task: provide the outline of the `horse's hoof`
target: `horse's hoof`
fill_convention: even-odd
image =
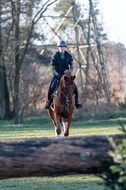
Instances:
[[[64,133],[64,136],[69,136],[69,134],[68,133]]]
[[[61,130],[59,130],[55,129],[55,133],[57,137],[61,137]]]

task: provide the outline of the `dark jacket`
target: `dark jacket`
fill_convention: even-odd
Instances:
[[[59,73],[57,74],[63,75],[65,70],[68,69],[69,69],[69,65],[72,65],[73,63],[73,59],[71,55],[71,54],[66,51],[65,50],[65,55],[63,59],[61,58],[61,54],[58,52],[57,51],[53,58],[51,62],[52,65],[55,66],[55,70]]]

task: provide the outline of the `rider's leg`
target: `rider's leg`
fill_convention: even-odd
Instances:
[[[74,82],[75,86],[75,91],[74,89],[75,97],[75,105],[77,109],[82,108],[82,104],[79,103],[78,98],[78,92],[76,84]]]
[[[53,76],[52,81],[51,79],[50,85],[48,91],[48,100],[45,106],[45,109],[50,109],[50,104],[51,106],[52,100],[53,100],[52,95],[55,89],[56,88],[52,89],[52,85],[55,80],[56,80],[56,76]]]

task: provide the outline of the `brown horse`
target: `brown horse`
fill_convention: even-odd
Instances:
[[[66,70],[64,75],[61,77],[59,86],[57,90],[57,92],[53,97],[53,106],[51,106],[51,110],[48,110],[48,113],[53,122],[54,128],[55,126],[55,131],[57,136],[60,136],[61,132],[60,124],[61,120],[63,124],[63,128],[64,136],[68,136],[69,134],[69,129],[72,119],[72,117],[75,105],[75,99],[74,94],[73,96],[75,85],[74,87],[74,82],[75,76],[72,76],[70,71],[68,70]],[[47,101],[47,93],[46,95],[46,103]]]

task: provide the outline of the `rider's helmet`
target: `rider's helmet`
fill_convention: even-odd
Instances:
[[[61,47],[62,46],[67,47],[67,43],[63,40],[62,40],[57,43],[57,47]]]

